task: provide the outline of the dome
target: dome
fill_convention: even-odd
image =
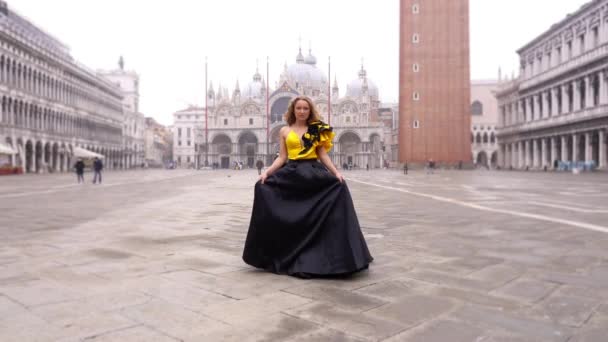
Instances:
[[[302,63],[298,63],[288,67],[287,72],[290,81],[294,84],[296,88],[300,86],[311,87],[317,89],[323,89],[326,87],[327,81],[326,75],[320,70],[313,65],[309,64]]]
[[[259,98],[265,96],[265,85],[260,74],[257,69],[253,77],[253,80],[240,90],[241,97],[246,98]]]
[[[368,95],[374,97],[378,98],[378,89],[374,82],[367,78],[366,70],[362,66],[360,71],[358,73],[358,78],[348,83],[346,92],[346,96],[355,98],[359,97],[363,95],[363,88],[367,85],[368,91]]]
[[[309,48],[309,52],[308,56],[305,57],[304,62],[306,64],[312,65],[316,65],[317,61],[316,57],[312,55],[311,51]]]

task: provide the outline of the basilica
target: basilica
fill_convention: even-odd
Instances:
[[[206,108],[192,106],[174,113],[173,135],[174,139],[174,159],[180,167],[200,167],[206,165],[215,165],[222,168],[229,168],[236,164],[252,167],[258,159],[269,164],[279,151],[279,130],[286,124],[283,117],[291,100],[297,96],[304,95],[311,97],[317,106],[323,121],[333,126],[336,136],[330,156],[336,165],[358,168],[377,168],[385,165],[384,145],[385,125],[378,115],[380,102],[377,86],[368,77],[363,65],[346,87],[346,93],[341,97],[336,78],[330,88],[330,80],[317,66],[317,60],[310,50],[306,57],[300,50],[293,65],[285,65],[276,84],[276,89],[269,89],[267,83],[257,69],[248,84],[239,85],[238,80],[232,92],[220,86],[214,89],[211,81],[208,89]]]

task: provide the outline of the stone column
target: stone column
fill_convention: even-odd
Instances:
[[[537,168],[539,164],[539,160],[538,145],[538,139],[533,139],[532,142],[532,148],[531,163],[533,168]]]
[[[587,132],[589,133],[585,133],[585,158],[585,162],[588,162],[592,160],[592,154],[593,150],[591,133]]]
[[[540,103],[542,96],[540,93],[535,95],[532,98],[534,111],[534,115],[533,120],[540,120],[542,117],[542,115],[540,107]]]
[[[551,96],[551,90],[547,91],[545,91],[541,93],[542,108],[541,118],[546,118],[550,116],[551,116],[551,114],[549,106],[549,96]]]
[[[546,138],[542,138],[541,141],[541,160],[540,167],[543,168],[546,166],[547,166],[547,140]]]
[[[599,137],[599,156],[598,167],[604,169],[606,168],[606,157],[607,159],[606,152],[606,135],[605,128],[604,130],[603,128],[599,130],[598,139]]]
[[[581,109],[580,103],[581,95],[581,90],[580,83],[579,79],[574,81],[573,92],[573,112],[575,112]]]
[[[558,159],[557,152],[557,145],[556,147],[557,142],[557,138],[555,137],[551,137],[551,147],[550,160],[551,167],[552,167],[555,160]]]
[[[567,141],[567,137],[565,136],[561,136],[561,161],[568,161],[570,160],[568,156],[567,149],[568,151]]]
[[[519,168],[525,168],[525,158],[524,143],[523,141],[519,141],[518,144],[519,144],[518,148],[519,154],[519,158],[518,156],[519,161],[518,166],[519,164]]]
[[[567,90],[567,84],[560,86],[560,90],[562,93],[562,102],[561,113],[559,114],[564,114],[568,113],[569,107],[568,109],[568,104],[569,100]]]
[[[599,80],[600,104],[608,104],[608,85],[607,87],[608,79],[608,73],[607,71],[608,69],[604,69],[599,72]],[[603,25],[608,27],[608,23],[607,25]]]
[[[530,140],[526,140],[524,143],[524,168],[526,167],[530,167],[532,163],[531,157],[530,146]]]
[[[550,116],[555,116],[559,115],[558,108],[558,99],[557,95],[559,90],[559,86],[558,88],[553,88],[550,90],[551,102],[552,103]]]
[[[585,90],[586,88],[585,97],[585,108],[592,108],[593,106],[593,92],[591,80],[591,76],[589,75],[585,77]]]
[[[572,137],[572,160],[574,163],[578,162],[578,138],[576,134],[573,134]]]

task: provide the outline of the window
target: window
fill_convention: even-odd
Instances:
[[[572,56],[572,41],[568,41],[566,44],[566,47],[567,59],[570,59]]]
[[[593,49],[594,48],[596,48],[599,44],[599,27],[597,26],[592,29]]]
[[[187,141],[187,146],[191,146],[191,141]]]
[[[253,125],[253,118],[249,118],[249,124],[252,125]]]
[[[582,34],[579,37],[579,41],[580,51],[581,55],[585,50],[585,36],[586,35]]]
[[[224,119],[224,125],[228,125],[228,119]]]
[[[418,14],[420,9],[419,6],[420,8],[419,3],[418,5],[417,3],[412,5],[412,13],[414,14]]]
[[[420,94],[417,92],[413,92],[413,99],[414,101],[418,101],[420,98]]]
[[[417,73],[417,71],[418,73],[420,69],[419,64],[415,63],[414,63],[412,67],[413,68],[413,72]]]
[[[558,46],[556,50],[557,60],[557,64],[561,64],[562,58],[562,50],[561,45],[559,48]]]
[[[414,129],[418,129],[420,127],[420,123],[419,120],[414,120],[413,123],[413,127]]]
[[[412,37],[412,42],[415,44],[419,43],[420,39],[419,35],[420,34],[414,33]]]
[[[182,145],[181,141],[178,141],[178,146],[181,146]]]
[[[187,158],[187,163],[190,163],[191,160],[189,155]]]
[[[187,129],[187,137],[190,137],[191,135],[191,129],[189,126]]]
[[[180,165],[181,163],[181,156],[178,156],[177,160]]]
[[[178,137],[181,137],[182,135],[182,128],[178,128]]]
[[[483,115],[483,106],[481,102],[477,100],[476,100],[472,103],[471,108],[471,114],[474,115]]]

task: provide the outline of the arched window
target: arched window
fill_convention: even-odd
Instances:
[[[483,115],[483,106],[481,102],[476,100],[476,101],[473,102],[471,106],[471,114],[474,115]]]
[[[483,143],[488,143],[488,134],[486,133],[484,133],[483,138]]]
[[[496,141],[496,140],[494,132],[492,132],[490,137],[490,141],[493,145]]]
[[[476,136],[476,143],[481,143],[481,134],[478,132]]]

